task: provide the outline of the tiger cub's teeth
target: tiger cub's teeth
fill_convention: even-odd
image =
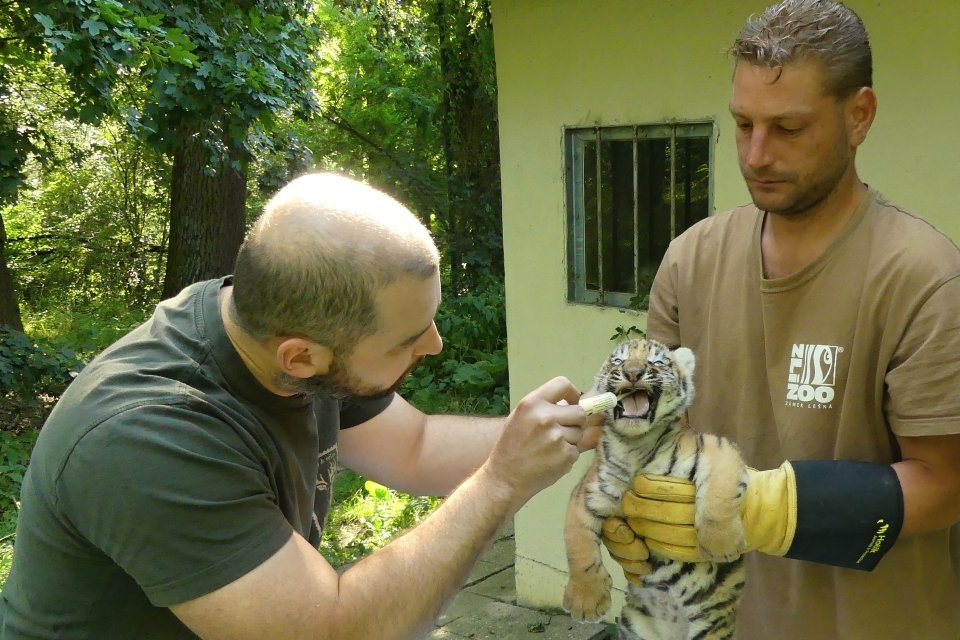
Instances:
[[[587,415],[599,413],[614,407],[618,401],[617,396],[611,392],[606,392],[598,395],[580,399],[579,404],[584,410]]]

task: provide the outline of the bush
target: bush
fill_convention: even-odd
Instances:
[[[38,339],[66,351],[71,350],[83,361],[88,361],[145,320],[153,312],[153,306],[132,307],[121,299],[114,299],[91,305],[43,297],[37,306],[25,306],[25,323],[27,332]]]
[[[0,542],[11,536],[15,532],[19,501],[20,491],[23,478],[30,455],[38,434],[37,430],[29,429],[18,434],[8,431],[0,431]]]
[[[412,404],[426,413],[455,413],[481,415],[506,415],[509,410],[508,377],[503,282],[491,276],[483,279],[475,290],[445,301],[438,310],[436,321],[440,333],[444,340],[444,349],[439,355],[428,358],[409,376],[400,393]]]
[[[15,528],[20,489],[24,473],[41,424],[57,399],[84,365],[71,348],[49,342],[31,340],[27,335],[5,326],[0,328],[0,449],[0,539],[9,536]]]
[[[3,399],[3,413],[2,430],[17,433],[38,426],[45,414],[84,365],[72,348],[50,342],[33,340],[24,333],[2,326],[0,330],[0,395]]]

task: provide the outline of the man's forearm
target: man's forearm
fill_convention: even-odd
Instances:
[[[423,485],[414,492],[420,495],[447,495],[485,462],[503,429],[505,418],[449,415],[432,415],[427,418],[420,458],[417,462],[417,468],[430,469],[430,485]]]

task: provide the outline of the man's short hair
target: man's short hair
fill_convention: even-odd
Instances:
[[[378,291],[402,276],[426,279],[439,272],[439,253],[425,225],[397,201],[365,184],[333,173],[303,175],[279,191],[268,203],[237,254],[230,317],[242,331],[261,341],[274,337],[305,337],[327,346],[342,356],[350,353],[359,339],[376,331],[379,323],[375,297]]]
[[[872,87],[872,55],[867,32],[863,23],[855,12],[842,4],[826,0],[784,0],[769,7],[759,16],[752,16],[743,27],[730,51],[737,63],[743,62],[782,70],[787,63],[813,60],[820,64],[824,72],[824,94],[842,99],[848,97],[863,87]]]

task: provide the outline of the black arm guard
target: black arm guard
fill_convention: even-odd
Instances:
[[[868,571],[874,569],[899,535],[903,519],[903,494],[896,472],[889,465],[849,461],[790,461],[795,473],[797,492],[797,524],[794,539],[785,557]]]

